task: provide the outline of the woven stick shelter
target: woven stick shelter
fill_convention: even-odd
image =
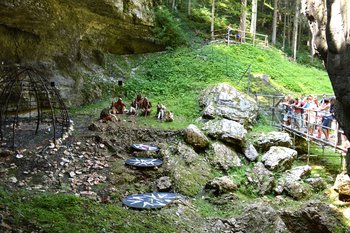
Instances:
[[[57,138],[61,137],[64,133],[68,131],[70,121],[66,107],[54,82],[50,82],[45,78],[43,74],[34,68],[18,66],[13,66],[0,69],[0,136],[1,146],[10,148],[14,150],[18,148],[23,148],[44,143],[50,140],[55,143]]]

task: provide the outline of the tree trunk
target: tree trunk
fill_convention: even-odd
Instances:
[[[211,39],[214,40],[214,30],[215,14],[215,0],[212,0],[212,4],[211,19]]]
[[[286,13],[287,7],[286,8],[287,4],[287,0],[284,0],[284,17],[283,34],[282,49],[284,52],[285,50],[285,46],[286,34],[287,18],[287,11]]]
[[[314,36],[313,36],[314,34],[309,31],[309,38],[310,54],[310,58],[311,56],[310,62],[313,63],[314,61],[314,57],[315,51],[314,46],[313,46],[315,42],[314,41]]]
[[[250,33],[253,34],[253,38],[256,32],[256,28],[257,16],[257,0],[252,0],[252,15],[251,24]]]
[[[240,25],[240,29],[239,27],[241,36],[241,42],[245,42],[246,23],[247,12],[246,11],[247,4],[247,0],[241,0],[241,8]]]
[[[300,0],[298,0],[296,1],[295,10],[295,14],[293,22],[293,36],[292,40],[293,52],[293,60],[296,61],[297,52],[297,48],[298,30],[299,18],[300,4]]]
[[[188,16],[192,15],[191,14],[191,0],[188,0]]]
[[[302,27],[302,20],[299,20],[298,33],[297,48],[298,51],[300,48],[301,41]]]
[[[277,26],[277,21],[278,5],[278,0],[274,0],[274,6],[273,17],[272,34],[272,44],[274,45],[276,44],[276,40]]]
[[[172,9],[175,10],[176,4],[176,0],[172,0]]]

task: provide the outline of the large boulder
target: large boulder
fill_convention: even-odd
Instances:
[[[219,142],[216,142],[212,144],[212,145],[214,152],[213,162],[214,164],[219,166],[222,170],[227,171],[231,168],[234,167],[239,167],[243,164],[241,164],[241,160],[238,155],[234,150],[223,144]]]
[[[264,152],[268,150],[272,146],[279,146],[288,147],[292,146],[292,141],[289,134],[284,132],[270,132],[266,134],[264,133],[260,134],[262,135],[257,136],[255,140],[254,139],[254,144],[256,148],[260,149]]]
[[[248,143],[244,146],[243,151],[243,152],[246,158],[250,161],[255,161],[257,160],[259,155],[256,149],[253,144]]]
[[[338,192],[339,196],[339,200],[349,202],[350,200],[350,177],[346,174],[342,173],[337,175],[336,180],[333,187],[336,192]]]
[[[258,233],[288,233],[295,232],[287,229],[286,225],[280,217],[278,212],[274,209],[266,202],[258,202],[250,205],[244,208],[243,214],[238,217],[234,218],[226,219],[217,219],[209,221],[209,226],[207,226],[207,232],[225,232]]]
[[[244,144],[245,137],[247,133],[247,130],[241,124],[231,120],[223,119],[221,120],[214,120],[207,122],[203,128],[205,130],[206,130],[209,136],[213,137],[232,144],[237,144],[241,146]]]
[[[284,171],[290,168],[297,155],[297,151],[294,150],[289,148],[276,146],[272,146],[269,151],[266,152],[262,157],[262,162],[264,163],[265,167],[272,171]]]
[[[272,172],[265,168],[265,166],[260,162],[259,162],[255,164],[255,166],[249,171],[247,171],[246,175],[249,182],[254,188],[258,191],[259,195],[264,195],[268,193],[272,190],[274,183],[274,177]]]
[[[216,118],[224,118],[239,122],[240,123],[245,125],[249,125],[253,123],[256,119],[258,112],[258,106],[255,100],[245,94],[238,91],[233,87],[227,84],[218,84],[205,90],[201,97],[199,101],[201,106],[203,109],[203,117],[211,119]]]
[[[213,178],[215,179],[211,181],[206,184],[206,189],[218,195],[220,194],[229,193],[234,191],[237,190],[238,186],[237,185],[231,178],[227,176],[222,176],[224,177],[219,177]]]
[[[282,192],[285,192],[293,198],[298,200],[304,197],[310,193],[311,189],[310,185],[306,184],[300,179],[304,177],[311,173],[311,167],[307,165],[305,166],[301,166],[295,167],[290,170],[286,171],[279,179],[275,188],[275,192],[278,194],[282,194]]]
[[[342,225],[341,221],[342,217],[339,213],[332,209],[329,204],[318,201],[311,201],[304,204],[297,210],[293,211],[287,211],[289,210],[282,211],[280,215],[286,226],[291,233],[299,233],[303,232],[308,233],[327,233],[340,232],[349,233],[350,231]]]
[[[164,150],[163,154],[164,160],[163,168],[168,171],[169,176],[172,181],[172,187],[182,194],[189,196],[194,196],[201,192],[206,183],[212,178],[211,168],[209,163],[204,157],[199,155],[190,147],[184,144],[180,143],[174,146],[171,146]]]
[[[184,133],[185,141],[192,146],[197,149],[203,149],[209,146],[209,140],[199,128],[198,130],[198,127],[192,124],[191,124],[185,129]]]
[[[312,187],[314,191],[318,192],[324,190],[327,186],[327,182],[321,177],[311,177],[304,180],[304,182],[308,184]]]

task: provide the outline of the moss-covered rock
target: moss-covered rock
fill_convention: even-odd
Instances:
[[[34,60],[49,60],[53,57],[64,57],[75,60],[87,60],[96,58],[96,51],[109,52],[117,54],[138,53],[153,51],[160,48],[153,41],[152,35],[153,17],[152,9],[153,5],[153,1],[137,0],[124,1],[116,0],[110,0],[98,1],[94,0],[84,1],[66,1],[50,0],[39,2],[31,0],[19,1],[14,2],[6,0],[0,4],[0,19],[1,23],[0,32],[0,46],[1,52],[0,59],[9,62],[30,62]]]
[[[211,169],[209,164],[204,157],[198,154],[190,147],[184,144],[180,143],[178,145],[168,148],[166,152],[166,160],[165,169],[169,171],[169,175],[173,181],[176,191],[188,196],[194,196],[200,193],[206,183],[212,178]]]
[[[0,64],[11,65],[16,63],[28,66],[34,66],[44,72],[49,81],[55,81],[67,105],[77,105],[95,100],[113,90],[107,89],[103,70],[106,66],[106,53],[117,54],[127,54],[151,52],[160,50],[164,47],[156,43],[153,35],[154,21],[154,1],[138,0],[108,0],[98,1],[94,0],[80,1],[57,0],[37,1],[31,0],[13,1],[5,0],[0,2]],[[99,82],[91,82],[91,76],[99,77]],[[106,83],[111,86],[118,86],[114,83]]]

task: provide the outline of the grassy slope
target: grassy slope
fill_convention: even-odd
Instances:
[[[140,67],[134,76],[127,81],[126,88],[128,94],[128,98],[132,98],[138,93],[148,96],[155,104],[159,101],[165,104],[170,110],[174,112],[178,122],[176,127],[185,127],[199,116],[198,98],[202,90],[209,85],[224,82],[231,84],[241,91],[246,91],[247,87],[247,76],[241,78],[250,63],[252,74],[265,74],[269,75],[271,84],[282,93],[289,93],[293,92],[304,93],[332,93],[331,84],[325,71],[305,66],[291,62],[286,58],[277,49],[263,49],[247,45],[237,45],[229,47],[222,45],[209,45],[198,49],[183,48],[164,53],[153,54],[144,59]],[[277,92],[269,85],[265,84],[258,79],[253,79],[251,86],[252,92],[273,94]]]

